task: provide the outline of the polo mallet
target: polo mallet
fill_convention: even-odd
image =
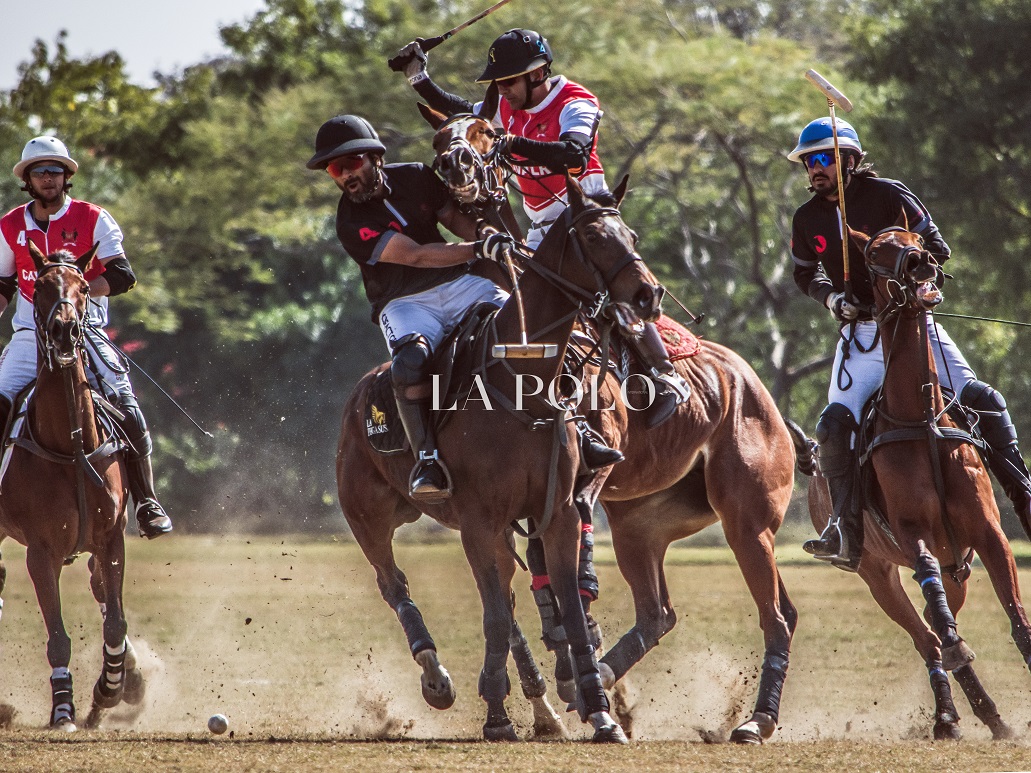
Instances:
[[[845,299],[852,303],[853,297],[849,261],[849,240],[842,170],[840,160],[840,156],[835,108],[836,104],[848,113],[852,111],[853,105],[845,95],[815,70],[810,69],[805,72],[805,77],[823,93],[827,99],[832,128],[834,151],[838,190],[838,201],[841,217],[843,260],[844,288]]]
[[[423,52],[427,52],[443,43],[454,35],[487,16],[512,0],[501,0],[492,6],[454,28],[438,36],[427,39],[415,38]],[[399,55],[388,59],[388,65],[392,71],[402,71],[407,60]]]
[[[496,344],[492,346],[492,357],[499,359],[543,359],[557,356],[559,346],[552,344],[528,343],[523,302],[514,265],[509,250],[503,250],[505,261],[513,287],[513,292],[516,302],[520,326],[521,342],[517,344]]]

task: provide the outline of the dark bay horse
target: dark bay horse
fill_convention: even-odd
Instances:
[[[35,390],[27,409],[27,432],[12,450],[0,490],[0,539],[11,537],[26,546],[26,562],[48,633],[47,657],[51,666],[52,707],[50,727],[71,731],[76,730],[72,678],[69,668],[71,643],[62,619],[59,582],[62,567],[81,552],[90,552],[91,589],[103,613],[104,658],[102,672],[93,689],[93,706],[84,724],[94,726],[99,722],[101,710],[114,707],[122,700],[137,704],[143,697],[143,680],[129,642],[122,600],[127,491],[123,455],[118,444],[99,435],[93,398],[86,378],[84,336],[89,294],[84,274],[96,251],[96,246],[78,259],[64,251],[45,257],[30,241],[29,248],[38,271],[33,300],[36,321],[38,370]],[[0,563],[0,592],[6,574]]]
[[[1031,665],[1031,629],[1022,605],[1013,555],[1000,526],[1000,516],[988,474],[971,437],[951,420],[940,388],[926,325],[931,311],[943,298],[936,284],[939,268],[932,255],[923,249],[919,235],[909,232],[904,212],[897,225],[870,236],[850,229],[851,239],[862,248],[874,283],[878,326],[886,367],[870,441],[865,447],[872,467],[872,500],[865,500],[865,540],[858,572],[885,613],[908,633],[927,666],[935,702],[934,739],[955,739],[960,737],[959,716],[953,701],[948,672],[952,673],[964,691],[976,716],[990,728],[995,739],[1011,737],[1011,733],[972,668],[973,652],[957,632],[956,617],[965,600],[971,555],[977,553],[1011,622],[1012,637],[1025,662]],[[826,480],[818,476],[809,483],[809,507],[814,526],[822,530],[832,509]],[[900,581],[900,567],[914,571],[926,603],[922,617],[913,606]]]
[[[663,562],[668,546],[720,520],[758,609],[765,650],[756,703],[750,718],[731,733],[732,742],[757,744],[771,737],[777,725],[781,694],[797,617],[774,560],[775,535],[783,521],[792,492],[795,459],[791,436],[772,398],[750,365],[728,348],[703,340],[698,354],[675,365],[692,390],[692,398],[680,405],[671,420],[650,430],[642,412],[627,410],[615,378],[609,374],[600,391],[603,410],[587,415],[611,446],[623,451],[626,460],[599,473],[580,498],[589,504],[597,497],[607,513],[618,565],[634,596],[636,624],[601,660],[605,686],[612,686],[674,627],[676,618],[664,578]],[[489,91],[480,114],[446,117],[420,105],[424,117],[437,130],[434,146],[441,175],[459,202],[482,189],[475,180],[494,179],[490,172],[496,135],[488,120],[496,106]],[[490,212],[491,199],[481,197],[476,210],[490,224],[498,224],[498,214]],[[561,621],[545,612],[545,638]],[[560,655],[556,672],[563,698],[564,657]]]
[[[495,316],[489,342],[502,345],[520,340],[525,331],[534,345],[552,345],[559,356],[546,359],[497,359],[486,355],[476,372],[483,386],[479,399],[470,400],[451,414],[439,431],[439,448],[454,481],[454,495],[442,504],[417,506],[407,495],[411,458],[378,454],[368,443],[364,415],[366,397],[380,368],[361,379],[345,405],[337,457],[338,493],[343,512],[359,545],[375,569],[381,594],[398,616],[414,656],[423,668],[423,695],[432,706],[445,709],[455,700],[450,678],[440,665],[432,638],[409,593],[406,578],[393,559],[392,538],[397,526],[416,520],[422,511],[459,533],[483,603],[486,650],[478,691],[488,705],[484,736],[489,739],[516,739],[504,702],[510,690],[506,665],[515,631],[511,582],[515,564],[507,545],[512,521],[536,516],[576,666],[578,707],[581,719],[594,725],[594,741],[626,742],[620,726],[612,720],[578,594],[577,575],[580,517],[572,495],[579,464],[578,442],[565,405],[527,396],[530,382],[553,384],[561,371],[562,356],[581,307],[615,307],[627,321],[653,319],[658,313],[662,290],[634,250],[633,239],[616,209],[601,207],[586,199],[572,180],[570,203],[553,238],[542,244],[520,280],[525,308],[520,312],[514,295]],[[541,511],[552,514],[541,522]]]

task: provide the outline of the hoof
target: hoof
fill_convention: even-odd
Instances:
[[[140,704],[145,696],[145,683],[142,671],[137,668],[125,671],[122,700],[129,705],[136,705]]]
[[[758,745],[763,743],[771,738],[776,729],[776,722],[768,714],[757,712],[751,719],[737,728],[731,733],[730,742],[740,744]]]
[[[934,726],[933,731],[933,737],[935,741],[957,741],[961,739],[962,735],[958,721],[937,721]]]
[[[628,740],[626,735],[620,725],[611,717],[607,711],[599,711],[589,715],[588,720],[594,728],[594,734],[591,742],[600,743],[628,744]]]
[[[989,725],[993,741],[1006,740],[1011,740],[1017,737],[1015,731],[1003,721],[1000,719],[994,722]]]
[[[68,733],[75,733],[78,729],[73,720],[67,719],[62,719],[50,725],[50,729],[56,731]]]
[[[942,668],[946,671],[951,672],[968,664],[975,659],[975,653],[962,638],[959,642],[949,647],[942,649]]]
[[[428,649],[420,652],[415,656],[415,660],[423,669],[421,680],[422,691],[424,699],[431,707],[441,710],[449,709],[454,703],[456,698],[456,693],[454,685],[447,670],[440,664],[435,650]]]
[[[568,704],[576,702],[576,685],[575,680],[559,680],[557,683],[557,689],[560,699]]]
[[[94,703],[82,724],[83,728],[90,730],[95,729],[99,726],[102,716],[102,709]]]
[[[121,701],[123,690],[122,684],[117,690],[110,693],[106,692],[103,687],[102,681],[98,680],[93,689],[93,699],[94,705],[102,709],[111,709],[118,705]]]
[[[568,739],[569,735],[567,730],[561,719],[548,702],[546,697],[542,697],[530,699],[533,707],[534,721],[532,729],[532,738],[543,740]]]
[[[492,727],[484,724],[483,733],[484,740],[492,742],[516,742],[520,740],[512,723],[508,723],[497,727]]]

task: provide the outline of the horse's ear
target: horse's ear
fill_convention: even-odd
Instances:
[[[76,259],[75,264],[83,274],[85,274],[89,265],[94,258],[99,246],[99,242],[95,242],[91,248],[83,255]]]
[[[578,180],[567,171],[566,176],[566,183],[568,199],[571,206],[578,210],[582,209],[586,206],[584,193]]]
[[[419,111],[423,117],[431,126],[434,130],[438,130],[446,121],[447,117],[441,113],[420,102],[421,103],[417,103]]]
[[[850,237],[854,244],[861,250],[865,251],[866,246],[870,240],[871,237],[864,233],[856,230],[849,227],[848,229]]]
[[[909,231],[908,222],[908,218],[904,208],[900,210],[899,216],[896,222],[896,226],[908,232]]]
[[[629,179],[629,174],[625,174],[612,193],[615,200],[615,207],[618,209],[627,192]]]
[[[493,119],[497,113],[500,102],[500,95],[496,81],[491,81],[485,94],[484,98],[476,115],[489,121]]]
[[[47,258],[31,240],[28,240],[28,246],[29,252],[36,267],[37,272],[41,271],[47,262]]]

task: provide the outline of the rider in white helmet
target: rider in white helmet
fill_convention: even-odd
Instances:
[[[0,427],[5,425],[11,402],[36,376],[37,345],[32,301],[36,270],[27,246],[31,241],[45,256],[64,249],[79,257],[97,243],[97,254],[84,275],[89,284],[90,300],[85,337],[90,365],[87,373],[91,383],[122,411],[126,419],[121,423],[130,445],[126,455],[129,488],[134,502],[141,536],[155,538],[172,530],[172,523],[155,495],[151,462],[152,440],[128,377],[128,366],[110,342],[104,329],[108,322],[108,298],[131,290],[137,281],[122,248],[122,232],[112,216],[99,206],[67,196],[78,165],[62,141],[49,135],[30,139],[13,171],[32,200],[0,217],[0,313],[17,294],[12,337],[0,357]]]

